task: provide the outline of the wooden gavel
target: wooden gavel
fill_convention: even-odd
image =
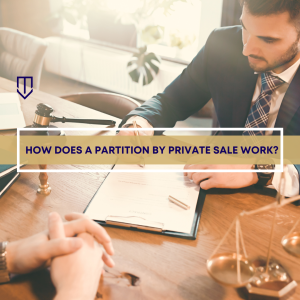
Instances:
[[[111,120],[91,119],[77,119],[61,117],[56,117],[52,115],[53,109],[50,105],[42,103],[41,103],[37,105],[37,109],[35,112],[35,116],[34,118],[32,127],[41,128],[45,127],[46,128],[52,123],[60,122],[65,123],[82,123],[100,125],[106,125],[113,126],[115,125],[115,121]]]
[[[41,172],[39,176],[39,178],[40,182],[39,187],[37,191],[39,194],[45,195],[49,195],[51,192],[51,188],[48,182],[48,176],[46,172]],[[45,170],[47,169],[47,165],[39,165],[39,167],[41,170]]]
[[[49,104],[39,103],[37,107],[34,118],[32,128],[46,128],[50,126],[50,123],[54,123],[58,122],[67,123],[67,122],[74,123],[82,123],[100,125],[105,125],[114,126],[116,122],[112,120],[90,119],[74,119],[62,117],[60,118],[52,115],[53,109]],[[39,165],[41,172],[39,176],[40,183],[37,193],[44,195],[49,195],[51,192],[51,187],[49,186],[47,173],[44,171],[47,169],[47,165]],[[48,131],[36,131],[35,134],[40,135],[49,135]]]

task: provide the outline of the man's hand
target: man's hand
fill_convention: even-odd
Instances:
[[[75,252],[71,254],[57,257],[52,260],[51,267],[51,278],[57,292],[55,300],[63,300],[68,299],[77,300],[93,300],[96,294],[103,266],[102,258],[104,253],[103,252],[100,245],[94,240],[93,236],[87,233],[81,233],[77,237],[81,239],[83,244],[81,248]],[[49,235],[51,240],[61,239],[65,238],[65,230],[60,216],[56,213],[52,213],[49,217]]]
[[[111,146],[120,146],[126,149],[125,147],[143,147],[151,149],[152,147],[151,138],[149,137],[153,136],[153,131],[147,131],[139,129],[134,130],[120,130],[115,139],[113,139]],[[143,160],[149,156],[149,154],[141,152],[140,154],[134,153],[130,155],[122,154],[117,154],[119,159],[118,163],[135,164],[139,164],[143,165],[145,162]],[[127,128],[135,128],[132,125]],[[138,124],[136,128],[142,128]],[[138,136],[135,136],[135,130],[138,134]]]
[[[120,130],[118,134],[116,135],[123,136],[134,136],[134,130]],[[142,130],[138,129],[139,135],[144,136],[153,136],[153,131],[146,130]],[[131,125],[126,128],[135,128],[133,127],[135,126]],[[141,126],[137,125],[137,128],[143,128]]]
[[[65,232],[65,237],[58,239],[49,240],[48,230],[27,238],[8,243],[7,248],[7,267],[9,273],[19,274],[23,274],[31,272],[38,269],[50,266],[51,259],[57,256],[66,255],[74,252],[83,246],[83,240],[75,236],[82,233],[88,233],[94,236],[95,239],[104,246],[104,248],[109,255],[113,255],[114,250],[113,249],[110,237],[103,228],[96,223],[81,214],[73,213],[65,216],[66,220],[71,221],[62,224]],[[107,265],[111,267],[115,265],[109,256],[105,255],[104,260]]]
[[[258,182],[257,174],[254,169],[253,172],[228,172],[224,173],[220,172],[184,172],[184,175],[187,176],[203,189],[206,190],[213,188],[227,188],[236,189],[249,186],[254,184]],[[185,165],[184,169],[188,170],[207,169],[243,169],[252,169],[252,165],[199,165],[195,164],[193,165]]]

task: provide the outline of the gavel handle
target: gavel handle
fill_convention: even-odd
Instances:
[[[64,123],[68,122],[73,123],[83,123],[88,124],[105,125],[115,125],[116,123],[115,121],[111,120],[92,119],[74,119],[62,117],[63,118],[56,117],[52,117],[51,123],[52,122],[60,122]]]

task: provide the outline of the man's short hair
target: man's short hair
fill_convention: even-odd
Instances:
[[[297,29],[300,29],[300,1],[298,0],[240,0],[242,7],[244,4],[252,15],[260,16],[283,13],[287,11],[290,15],[292,21],[296,22],[297,26]]]

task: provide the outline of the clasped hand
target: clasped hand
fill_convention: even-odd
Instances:
[[[56,287],[57,295],[56,299],[94,299],[97,289],[103,265],[103,263],[110,267],[114,267],[114,262],[110,257],[114,252],[111,240],[105,229],[83,215],[76,213],[72,213],[65,216],[66,220],[70,222],[63,223],[59,215],[53,212],[49,215],[48,224],[48,230],[24,239],[8,243],[7,248],[7,266],[9,273],[22,274],[28,273],[51,265],[51,276],[53,283]]]

